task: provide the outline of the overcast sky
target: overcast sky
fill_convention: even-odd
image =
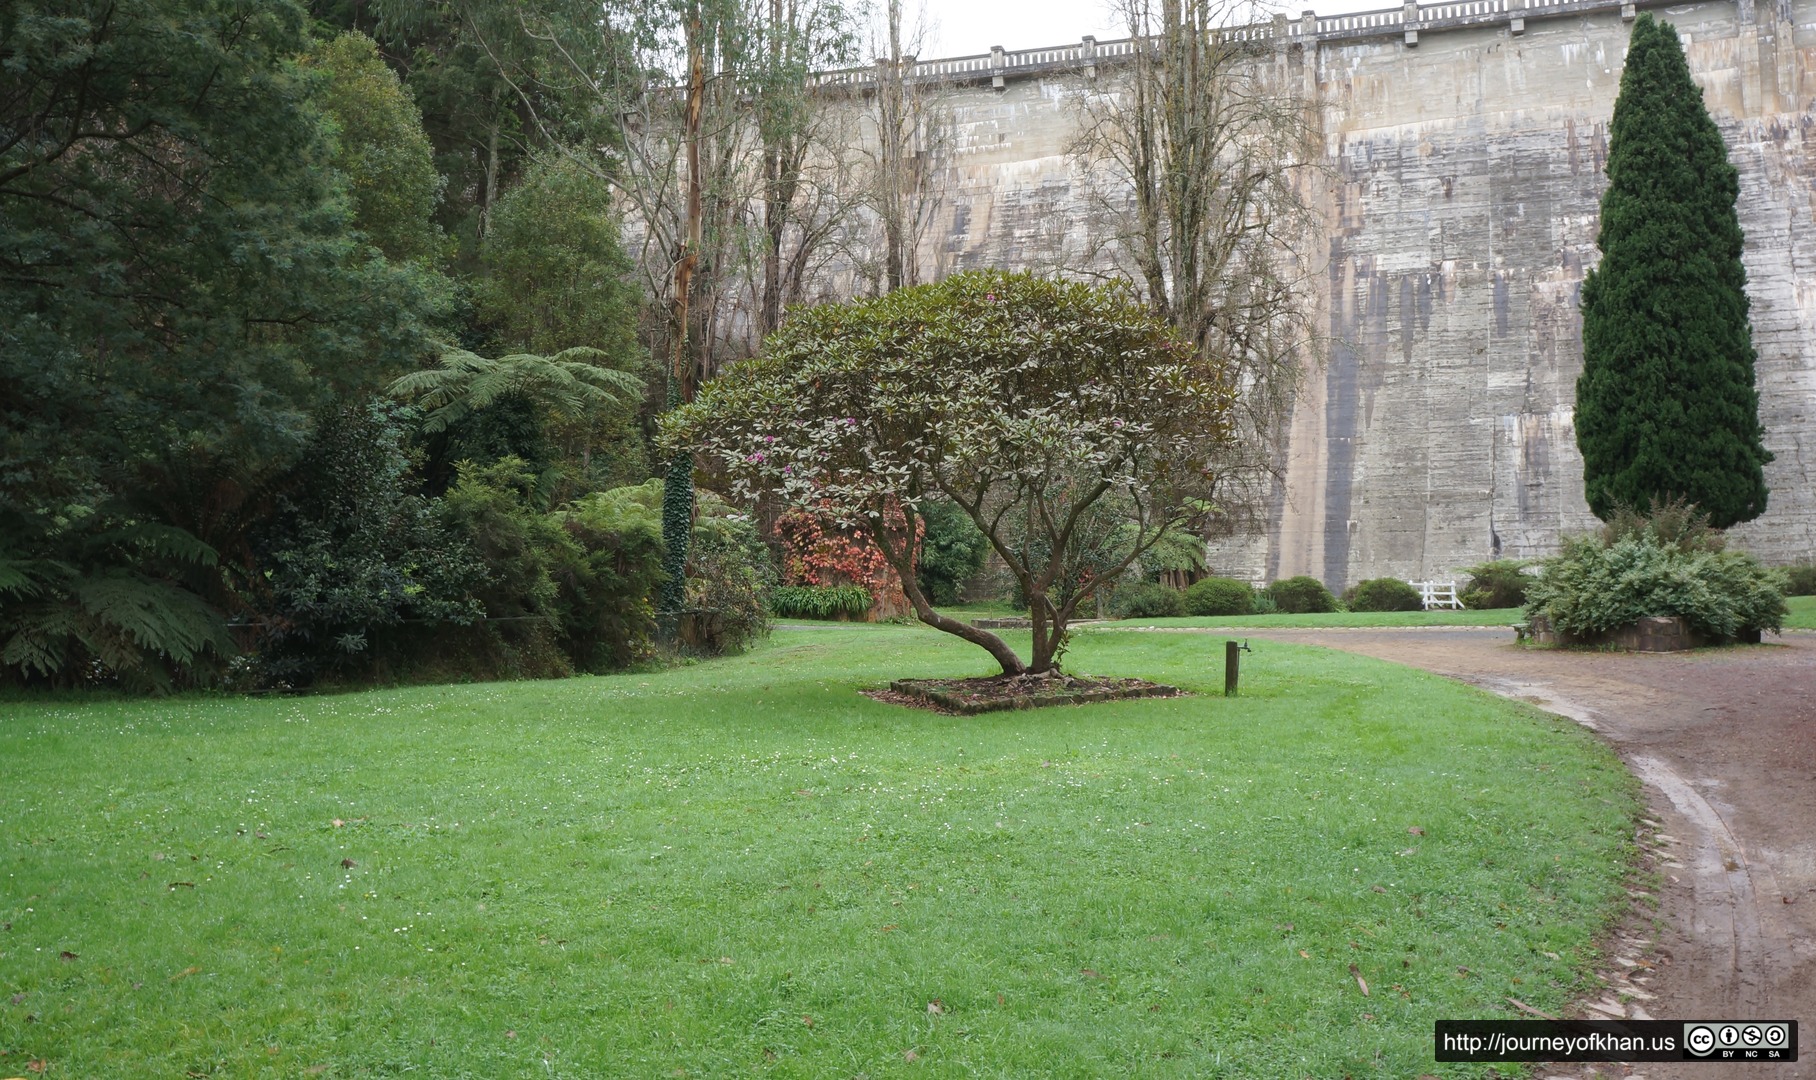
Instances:
[[[1109,0],[904,0],[904,12],[911,13],[923,2],[930,31],[919,55],[925,59],[986,53],[994,44],[1012,50],[1075,42],[1090,33],[1103,41],[1127,36],[1119,18],[1113,15]],[[1294,0],[1285,7],[1290,17],[1295,17],[1307,7],[1323,15],[1397,7],[1393,0]],[[874,0],[880,9],[883,0]]]

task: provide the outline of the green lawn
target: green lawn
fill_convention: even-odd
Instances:
[[[984,673],[981,650],[913,626],[782,631],[753,655],[654,674],[291,698],[0,702],[0,1077],[44,1059],[52,1077],[236,1076],[641,1077],[677,1075],[1350,1077],[1481,1076],[1487,1069],[1431,1063],[1432,1020],[1510,1015],[1509,997],[1556,1009],[1593,959],[1592,936],[1622,905],[1636,786],[1610,752],[1572,725],[1435,678],[1362,658],[1269,642],[1245,660],[1243,698],[1220,698],[1221,655],[1193,635],[1087,634],[1071,654],[1076,670],[1166,678],[1200,696],[961,719],[908,711],[857,695],[893,676]]]
[[[1784,624],[1788,628],[1816,629],[1816,596],[1787,597],[1789,612]]]
[[[1356,627],[1483,626],[1511,626],[1524,621],[1522,608],[1479,610],[1438,610],[1407,612],[1353,612],[1176,618],[1130,619],[1116,625],[1168,627],[1299,628]]]

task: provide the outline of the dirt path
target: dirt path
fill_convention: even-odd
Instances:
[[[1574,718],[1607,738],[1644,784],[1651,818],[1640,836],[1662,885],[1656,911],[1640,903],[1610,945],[1609,994],[1581,1004],[1581,1016],[1595,1018],[1597,1007],[1642,1019],[1799,1019],[1803,1061],[1769,1066],[1682,1064],[1583,1067],[1539,1066],[1539,1076],[1628,1076],[1659,1080],[1689,1078],[1816,1077],[1816,633],[1768,636],[1765,646],[1671,654],[1586,653],[1519,648],[1507,628],[1245,631],[1232,635],[1328,646],[1423,668]],[[1266,663],[1260,652],[1244,664]]]

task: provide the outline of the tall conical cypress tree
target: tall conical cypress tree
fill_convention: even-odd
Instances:
[[[1601,205],[1600,265],[1587,276],[1582,293],[1584,365],[1576,390],[1576,436],[1584,461],[1586,496],[1593,513],[1605,520],[1622,505],[1644,510],[1652,500],[1682,497],[1698,505],[1718,529],[1756,518],[1768,504],[1762,466],[1773,458],[1762,445],[1737,202],[1739,178],[1692,78],[1675,28],[1644,14],[1635,22],[1612,122],[1607,170],[1610,183]]]

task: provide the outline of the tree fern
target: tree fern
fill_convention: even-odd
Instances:
[[[589,347],[573,347],[548,356],[520,352],[493,359],[459,348],[449,348],[443,355],[439,366],[407,374],[389,385],[391,395],[412,400],[426,412],[422,429],[427,433],[439,432],[507,395],[520,394],[531,397],[557,412],[571,416],[620,402],[622,395],[638,395],[644,391],[641,379],[595,362],[610,359],[606,353]]]

